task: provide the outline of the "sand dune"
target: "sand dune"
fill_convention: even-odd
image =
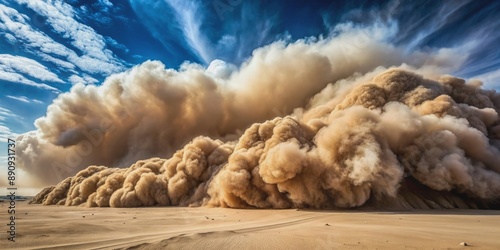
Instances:
[[[409,210],[397,212],[376,212],[364,210],[350,211],[301,210],[289,209],[282,210],[246,209],[167,207],[127,208],[92,208],[57,206],[29,205],[25,202],[18,202],[17,239],[15,243],[5,241],[1,248],[8,249],[333,249],[461,249],[460,242],[466,242],[474,249],[498,249],[500,245],[500,211],[484,210]],[[1,204],[3,212],[5,204]]]

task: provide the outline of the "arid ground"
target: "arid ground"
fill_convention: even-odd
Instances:
[[[94,208],[30,205],[25,202],[17,202],[16,243],[10,242],[4,238],[2,249],[460,249],[464,248],[479,249],[500,249],[500,211],[484,210],[418,210],[391,212],[369,211],[346,211],[297,210],[293,209],[281,210],[205,208],[159,207],[135,208]],[[6,211],[6,204],[2,203],[1,211]],[[7,220],[6,212],[2,212],[2,217]],[[466,242],[468,246],[458,246],[462,242]]]

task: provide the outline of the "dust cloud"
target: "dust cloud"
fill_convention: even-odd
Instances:
[[[181,72],[161,69],[156,62],[148,62],[126,73],[109,78],[102,87],[76,86],[69,94],[64,94],[49,108],[47,116],[37,121],[38,130],[32,134],[23,135],[20,139],[48,143],[62,152],[77,147],[82,138],[74,135],[80,131],[91,130],[101,116],[110,117],[114,131],[103,134],[102,143],[88,156],[89,160],[113,163],[159,151],[172,156],[137,161],[126,168],[93,165],[45,189],[34,198],[34,203],[107,207],[166,206],[213,206],[237,208],[350,208],[363,206],[422,207],[486,207],[490,204],[498,205],[500,194],[500,124],[499,120],[500,96],[495,91],[482,89],[480,83],[442,74],[428,65],[431,59],[419,64],[385,68],[381,66],[383,61],[370,61],[371,56],[336,63],[327,57],[332,41],[302,42],[286,46],[279,43],[255,52],[253,58],[239,70],[226,79],[211,78],[200,68],[189,65]],[[289,115],[272,114],[272,108],[285,108]],[[113,120],[120,111],[128,113],[126,120]],[[357,71],[361,62],[368,66],[366,70]],[[397,52],[386,60],[398,60]],[[388,49],[380,45],[380,54]],[[172,150],[185,143],[179,151]]]

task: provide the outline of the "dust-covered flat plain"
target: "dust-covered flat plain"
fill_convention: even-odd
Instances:
[[[480,249],[500,249],[500,211],[488,210],[407,210],[398,212],[325,210],[305,210],[287,209],[283,210],[237,209],[194,207],[96,208],[30,205],[25,202],[17,202],[16,243],[4,240],[2,249],[461,249],[465,248]],[[2,203],[2,211],[6,210],[6,204]],[[468,246],[460,246],[460,242],[466,242]],[[3,217],[7,219],[7,213],[2,213]]]

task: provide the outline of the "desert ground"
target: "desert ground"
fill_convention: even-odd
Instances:
[[[500,249],[500,211],[484,210],[432,210],[390,211],[363,211],[339,210],[333,211],[293,209],[279,210],[169,207],[125,208],[96,208],[30,205],[25,202],[17,202],[16,242],[9,242],[5,231],[1,249],[461,249],[465,248],[478,249]],[[2,218],[7,221],[7,204],[1,202]],[[460,242],[466,242],[468,246],[460,246]]]

